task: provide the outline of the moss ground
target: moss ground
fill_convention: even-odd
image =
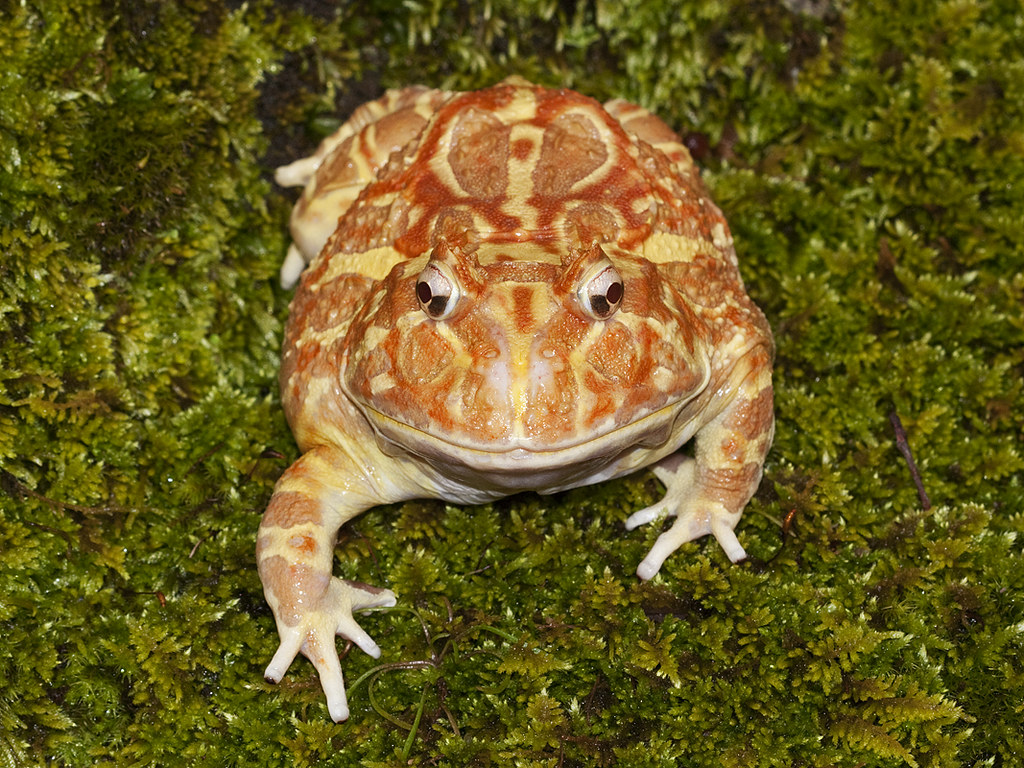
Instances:
[[[0,766],[300,765],[377,766],[1016,766],[1024,764],[1024,445],[1024,20],[1017,0],[746,0],[587,2],[532,0],[366,2],[284,2],[0,0],[0,680]],[[777,435],[763,484],[737,530],[751,558],[734,566],[707,540],[684,546],[651,584],[638,583],[632,571],[658,531],[623,532],[625,516],[659,495],[649,473],[548,499],[527,495],[478,509],[419,502],[371,511],[344,531],[338,553],[358,579],[395,588],[401,607],[363,622],[385,650],[379,663],[355,652],[345,659],[354,715],[342,726],[329,722],[311,665],[301,661],[277,688],[260,677],[277,641],[254,568],[254,531],[275,479],[297,454],[279,407],[275,376],[288,295],[276,286],[291,197],[270,182],[269,169],[308,150],[359,102],[410,81],[468,89],[513,73],[605,97],[624,96],[656,110],[685,136],[733,227],[746,280],[777,331]],[[900,420],[931,506],[925,505],[896,442]]]

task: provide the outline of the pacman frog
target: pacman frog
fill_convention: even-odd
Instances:
[[[339,527],[372,506],[425,497],[472,505],[528,490],[548,494],[617,477],[650,466],[667,488],[663,500],[628,517],[627,531],[667,515],[675,518],[636,569],[640,579],[651,579],[679,545],[711,533],[734,563],[746,555],[733,530],[760,480],[773,432],[772,335],[766,319],[745,292],[729,228],[678,136],[649,111],[620,99],[600,104],[569,89],[546,89],[515,78],[474,93],[407,87],[362,106],[310,156],[277,170],[278,184],[305,187],[291,217],[292,246],[281,275],[286,286],[300,278],[286,330],[280,384],[285,413],[302,455],[282,474],[261,521],[257,547],[258,571],[281,638],[265,677],[277,683],[300,652],[314,663],[334,721],[349,717],[336,635],[378,658],[381,649],[353,619],[354,611],[396,605],[394,592],[332,576],[332,559]]]

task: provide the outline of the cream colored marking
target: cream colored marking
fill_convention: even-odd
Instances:
[[[434,116],[437,110],[432,106],[431,102],[434,91],[427,91],[415,100],[413,107],[415,113],[429,122]],[[447,93],[445,92],[437,92],[440,93]]]
[[[457,198],[463,198],[466,193],[459,184],[449,162],[449,157],[453,147],[453,134],[457,121],[453,121],[446,125],[444,131],[436,143],[433,155],[429,157],[427,167],[440,183]],[[417,155],[412,162],[418,165],[423,164],[424,158]],[[413,206],[412,210],[421,212],[425,206],[421,203]],[[410,214],[410,229],[412,225],[411,212]],[[429,131],[433,126],[430,126],[425,130]]]
[[[283,474],[280,485],[275,489],[275,493],[284,491],[300,493],[313,498],[317,498],[321,495],[323,488],[322,483],[316,480],[311,480],[312,477],[330,477],[333,471],[329,464],[316,454],[305,459],[306,463],[303,474],[297,475]],[[313,381],[308,383],[311,387]]]
[[[396,385],[396,380],[389,374],[384,373],[374,376],[370,381],[370,396],[374,398],[393,389]]]
[[[719,344],[715,351],[715,355],[719,360],[729,361],[729,364],[735,365],[735,361],[741,359],[743,355],[747,350],[749,346],[749,341],[744,329],[738,328],[736,332],[727,342]]]
[[[719,248],[724,249],[732,245],[733,241],[732,237],[726,230],[724,226],[721,222],[717,222],[712,229],[712,238],[714,245]]]
[[[663,366],[659,366],[654,372],[652,379],[652,383],[659,392],[666,392],[669,385],[671,384],[675,377],[668,369]]]
[[[502,208],[503,213],[521,219],[523,228],[533,230],[536,226],[536,211],[526,206],[526,201],[533,193],[533,183],[532,172],[538,161],[543,138],[543,131],[535,125],[518,123],[512,126],[509,137],[510,150],[507,165],[508,184],[506,189],[507,199]],[[525,159],[521,160],[515,157],[511,150],[519,141],[530,141],[530,151]],[[526,220],[527,213],[532,216],[532,220]]]
[[[347,332],[349,327],[348,323],[342,320],[333,323],[328,327],[321,331],[317,331],[307,328],[295,345],[298,350],[307,343],[316,342],[323,347],[327,347],[338,339],[343,337]]]
[[[715,248],[715,244],[709,241],[690,238],[669,233],[656,232],[651,234],[641,247],[641,257],[655,264],[678,262],[688,263],[693,261],[695,256],[701,253],[706,253]]]
[[[447,322],[442,321],[437,323],[435,327],[437,332],[449,345],[452,351],[452,359],[447,368],[459,371],[471,371],[476,369],[474,357],[454,332]],[[464,377],[459,379],[462,386],[453,389],[448,398],[448,407],[453,425],[464,423],[463,413]]]
[[[436,217],[433,210],[428,209],[422,204],[412,204],[406,212],[407,218],[406,232],[416,230],[421,220],[424,219],[427,213],[431,213],[427,229],[431,232],[436,222]]]
[[[631,212],[634,218],[638,218],[646,214],[650,216],[654,215],[656,208],[656,202],[648,195],[643,195],[634,199],[631,205]],[[616,213],[618,214],[617,206]]]
[[[574,371],[584,371],[588,366],[586,360],[586,356],[592,348],[595,342],[604,330],[604,325],[600,322],[592,322],[589,327],[586,336],[580,342],[570,353],[568,361],[569,368]]]
[[[559,265],[563,262],[561,252],[555,252],[536,245],[531,238],[528,237],[521,242],[505,243],[482,243],[475,254],[480,266],[487,266],[498,262],[500,257],[506,257],[502,260],[512,257],[518,262],[544,263]]]
[[[531,88],[525,88],[516,92],[513,99],[494,113],[505,125],[518,121],[528,122],[536,118],[537,98]]]
[[[360,187],[374,178],[376,171],[367,155],[373,156],[377,154],[378,148],[375,138],[376,122],[367,127],[375,136],[369,137],[364,134],[355,138],[352,143],[349,155],[349,160],[356,169]],[[368,153],[364,151],[364,147],[370,151]]]
[[[373,325],[366,328],[364,335],[358,344],[361,349],[376,349],[382,346],[388,336],[392,333],[391,329]],[[403,331],[399,330],[400,335]]]
[[[593,410],[597,401],[597,395],[591,388],[586,386],[579,374],[591,367],[586,359],[604,329],[604,323],[596,322],[589,326],[586,336],[569,354],[567,364],[569,370],[579,385],[577,389],[578,395],[574,418],[575,433],[580,434],[585,419]],[[614,413],[621,404],[621,396],[612,409]]]
[[[379,193],[375,193],[372,199],[372,204],[374,207],[385,208],[390,208],[401,195],[401,191],[393,191],[395,192]]]
[[[394,248],[390,246],[384,246],[357,253],[337,253],[332,256],[329,265],[317,284],[322,285],[340,276],[348,274],[355,274],[379,281],[384,279],[396,264],[406,261],[406,257]]]

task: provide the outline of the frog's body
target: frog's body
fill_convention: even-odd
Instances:
[[[576,93],[511,80],[482,91],[463,94],[409,87],[364,106],[312,156],[278,171],[280,183],[306,185],[292,218],[294,245],[281,277],[287,284],[310,262],[292,304],[280,382],[287,416],[303,455],[283,474],[261,523],[257,557],[266,595],[276,617],[281,644],[266,674],[278,681],[299,651],[315,663],[335,721],[349,714],[334,639],[338,633],[375,657],[380,650],[351,617],[354,610],[395,604],[392,592],[333,578],[330,568],[338,527],[371,506],[422,496],[474,505],[527,489],[546,493],[602,481],[652,464],[668,488],[664,501],[629,517],[628,529],[666,513],[677,517],[636,570],[642,579],[654,577],[666,557],[685,541],[712,533],[734,562],[745,554],[732,530],[759,481],[772,434],[771,335],[764,317],[745,294],[726,221],[707,195],[687,151],[664,123],[639,107],[617,100],[603,106]],[[694,458],[676,452],[696,436]]]

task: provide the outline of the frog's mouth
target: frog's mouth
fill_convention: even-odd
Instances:
[[[380,450],[391,456],[415,456],[426,462],[441,476],[482,489],[509,492],[524,490],[552,492],[590,482],[597,482],[635,470],[672,453],[691,438],[696,428],[687,406],[688,400],[670,403],[646,416],[610,430],[598,431],[586,438],[555,445],[545,444],[535,438],[512,438],[476,445],[448,440],[397,420],[371,407],[363,409],[377,437]]]

